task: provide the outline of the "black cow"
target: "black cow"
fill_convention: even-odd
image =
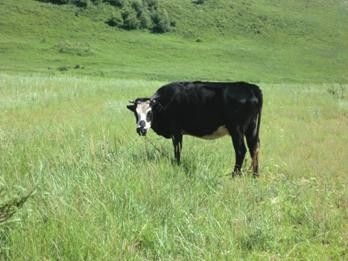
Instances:
[[[243,163],[246,151],[244,140],[245,135],[252,161],[252,167],[254,176],[258,176],[259,172],[258,166],[259,140],[259,131],[260,127],[262,103],[263,99],[261,90],[258,86],[244,82],[173,82],[158,89],[154,95],[149,98],[138,98],[126,107],[135,113],[138,134],[144,136],[150,127],[159,135],[172,139],[176,161],[180,164],[180,154],[182,147],[182,138],[184,134],[207,139],[213,139],[228,134],[232,137],[236,160],[232,175],[240,174],[240,170]]]

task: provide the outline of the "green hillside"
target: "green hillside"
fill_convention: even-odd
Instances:
[[[79,8],[72,5],[57,5],[31,0],[0,0],[0,70],[8,72],[35,72],[55,74],[77,74],[123,78],[138,78],[167,80],[174,79],[209,79],[228,80],[239,79],[268,82],[346,82],[348,78],[346,71],[348,64],[348,8],[346,1],[271,1],[267,0],[255,1],[242,1],[212,0],[200,5],[195,4],[188,0],[160,0],[159,4],[175,22],[175,26],[171,32],[163,34],[154,34],[144,30],[128,31],[109,26],[104,22],[113,14],[118,12],[117,8],[107,5],[91,6],[87,8]]]

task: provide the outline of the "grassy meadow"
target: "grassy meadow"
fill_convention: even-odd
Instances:
[[[0,126],[0,184],[6,198],[23,195],[35,187],[35,193],[8,223],[0,224],[0,258],[6,260],[156,260],[280,259],[343,260],[347,258],[347,215],[348,129],[348,94],[339,92],[347,85],[329,84],[261,84],[265,99],[261,132],[261,177],[253,180],[246,165],[243,177],[232,179],[230,175],[234,159],[230,137],[210,141],[184,136],[183,161],[180,167],[172,163],[172,141],[161,138],[150,132],[148,138],[162,150],[163,155],[136,134],[133,116],[125,107],[130,97],[150,95],[162,82],[139,80],[123,80],[83,77],[43,76],[0,74],[1,103]]]
[[[104,22],[114,10],[109,6],[102,6],[98,8],[81,9],[67,5],[53,5],[34,0],[0,0],[0,71],[16,74],[20,72],[42,73],[52,75],[77,75],[123,79],[156,80],[162,81],[187,79],[222,80],[246,80],[257,82],[279,83],[284,82],[309,83],[348,82],[348,5],[343,0],[323,1],[319,0],[282,2],[265,0],[252,1],[236,0],[209,0],[203,5],[194,5],[191,0],[160,0],[160,5],[166,8],[176,22],[175,31],[164,34],[154,34],[144,31],[126,31],[108,26]]]
[[[172,31],[164,34],[155,34],[145,30],[128,31],[108,26],[105,21],[118,10],[103,3],[82,8],[71,5],[56,5],[34,0],[0,0],[0,260],[229,260],[348,260],[348,134],[348,3],[342,0],[279,1],[261,0],[208,0],[199,5],[190,0],[159,0],[160,7],[165,8],[176,24]],[[231,179],[234,156],[231,139],[227,137],[211,141],[185,136],[183,142],[182,165],[173,164],[172,142],[150,132],[147,140],[136,135],[134,117],[126,108],[128,100],[151,95],[163,84],[173,80],[191,80],[248,81],[258,84],[265,94],[261,130],[260,178],[253,179],[248,168],[251,162],[248,156],[242,177]],[[7,207],[33,191],[23,206]],[[16,211],[14,215],[4,222],[4,215]]]

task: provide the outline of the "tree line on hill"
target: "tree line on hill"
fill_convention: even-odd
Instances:
[[[44,2],[62,5],[65,4],[71,4],[83,8],[87,8],[92,5],[96,6],[102,4],[108,4],[118,9],[120,12],[114,12],[113,15],[105,22],[110,26],[121,28],[126,30],[145,29],[155,33],[163,33],[171,31],[175,26],[175,21],[170,18],[166,9],[159,6],[158,0],[40,0]]]

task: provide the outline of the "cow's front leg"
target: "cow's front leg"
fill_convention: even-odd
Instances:
[[[172,140],[174,148],[174,154],[177,164],[180,164],[180,156],[182,148],[182,136],[183,136],[182,134],[172,135]]]

